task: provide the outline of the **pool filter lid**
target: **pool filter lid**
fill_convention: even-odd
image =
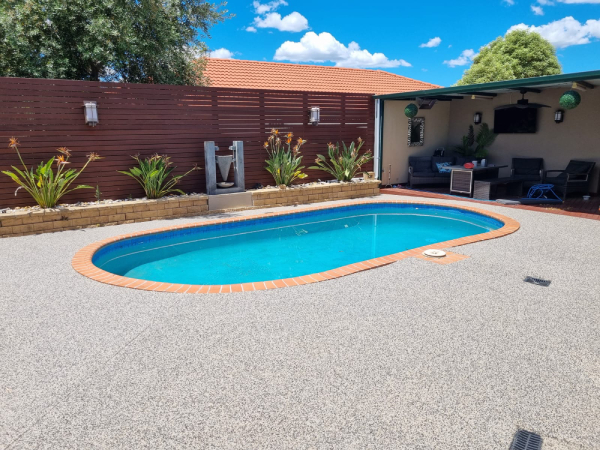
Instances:
[[[442,251],[444,250],[432,249],[428,249],[423,252],[424,257],[425,256],[439,258],[444,257],[446,256],[446,252]]]

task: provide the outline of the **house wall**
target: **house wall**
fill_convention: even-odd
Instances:
[[[534,134],[500,134],[490,149],[488,160],[497,165],[510,165],[512,157],[543,157],[545,169],[564,169],[571,159],[595,161],[596,165],[591,184],[592,192],[598,192],[600,161],[600,128],[599,124],[600,104],[600,88],[581,92],[582,102],[577,108],[565,112],[564,121],[557,125],[554,121],[554,114],[559,105],[560,96],[568,89],[547,89],[539,94],[529,93],[525,96],[531,102],[549,105],[551,108],[540,108],[538,112],[538,131]],[[461,141],[461,137],[467,133],[469,124],[473,124],[473,114],[478,111],[483,113],[483,121],[493,127],[494,107],[515,102],[522,97],[519,93],[500,95],[492,100],[466,100],[452,101],[449,122],[448,146],[456,145]],[[510,169],[503,169],[499,176],[508,176]]]
[[[408,147],[408,120],[404,113],[405,108],[410,102],[385,100],[384,105],[384,123],[382,147],[382,172],[381,179],[383,185],[403,183],[408,182],[408,156],[413,155],[432,155],[435,148],[446,147],[448,139],[450,108],[450,102],[440,102],[430,110],[421,110],[417,116],[425,118],[424,146]]]
[[[600,104],[600,88],[582,92],[582,102],[577,108],[565,112],[564,122],[559,124],[554,123],[554,112],[559,108],[558,99],[567,89],[547,89],[540,94],[529,93],[525,96],[532,102],[547,104],[551,108],[541,108],[538,113],[538,131],[534,134],[500,134],[489,151],[488,161],[497,165],[510,165],[512,157],[543,157],[545,169],[564,169],[571,158],[597,162],[592,178],[591,187],[592,192],[599,192],[600,152],[600,128],[599,124]],[[432,110],[419,111],[418,117],[425,117],[425,126],[424,147],[407,147],[408,120],[404,115],[404,107],[411,102],[386,100],[384,104],[384,123],[382,161],[382,184],[389,184],[388,179],[389,164],[391,164],[391,184],[406,183],[408,179],[408,156],[432,155],[434,148],[445,147],[448,153],[461,141],[461,137],[467,133],[469,124],[473,124],[473,114],[478,111],[483,114],[483,121],[493,127],[494,107],[515,102],[522,97],[519,93],[500,95],[492,100],[455,100],[451,102],[438,102]],[[501,169],[500,176],[508,176],[510,169]]]

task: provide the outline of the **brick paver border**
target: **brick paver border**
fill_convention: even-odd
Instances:
[[[197,294],[243,292],[296,286],[328,280],[387,265],[406,258],[414,257],[444,264],[464,260],[466,256],[450,252],[446,258],[438,259],[424,257],[421,252],[433,248],[449,248],[505,236],[516,232],[521,225],[511,218],[492,212],[472,207],[413,201],[361,201],[359,202],[346,202],[332,206],[312,207],[274,213],[267,216],[263,214],[215,221],[206,221],[170,227],[166,227],[113,237],[88,245],[76,253],[72,261],[72,267],[81,274],[96,281],[111,285],[149,291]],[[102,270],[92,263],[93,255],[104,246],[124,239],[174,230],[253,220],[268,217],[290,215],[306,212],[360,205],[366,204],[400,204],[431,205],[453,208],[476,213],[499,220],[504,223],[503,227],[493,231],[442,242],[364,261],[351,264],[319,273],[291,278],[263,282],[245,283],[229,285],[198,285],[163,283],[124,277]]]

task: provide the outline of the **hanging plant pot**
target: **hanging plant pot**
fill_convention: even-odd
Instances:
[[[578,91],[571,90],[564,93],[560,98],[559,103],[561,107],[568,110],[576,108],[580,104],[581,100],[581,96]]]
[[[415,117],[416,116],[418,112],[418,108],[416,104],[410,103],[412,104],[407,105],[404,111],[406,117],[411,118]]]

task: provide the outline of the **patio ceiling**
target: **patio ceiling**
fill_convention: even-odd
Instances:
[[[469,85],[399,93],[395,94],[378,95],[374,98],[388,100],[401,100],[412,101],[418,98],[445,101],[459,100],[476,96],[487,97],[494,97],[501,94],[519,92],[540,92],[546,89],[563,88],[568,89],[572,88],[581,90],[590,89],[600,85],[600,70],[584,72],[538,77]]]

